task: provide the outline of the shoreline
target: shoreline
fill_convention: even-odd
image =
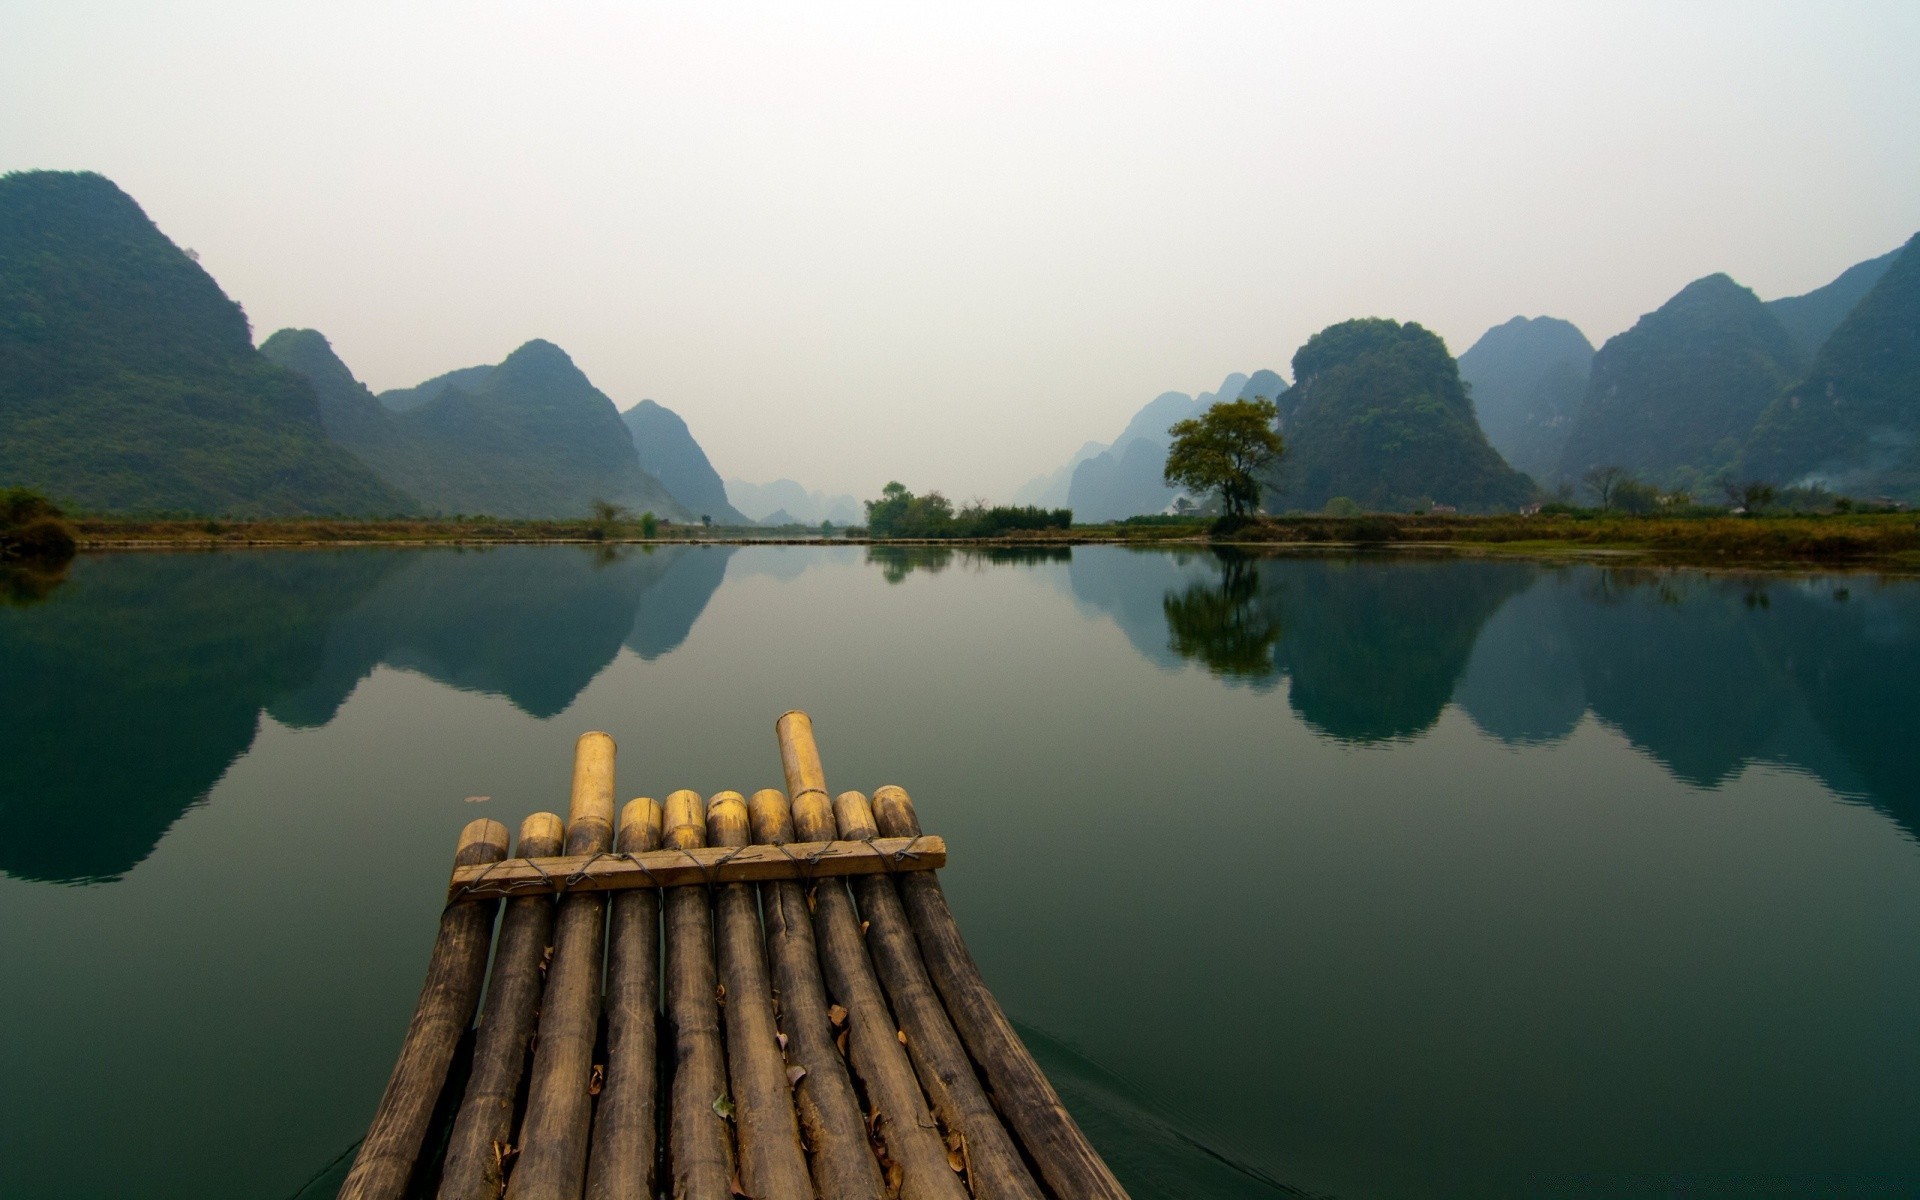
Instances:
[[[685,537],[593,536],[578,527],[534,522],[526,529],[499,522],[481,529],[372,522],[253,522],[226,524],[210,532],[206,522],[139,523],[123,534],[114,521],[76,521],[76,549],[82,554],[369,548],[434,548],[475,549],[519,545],[577,546],[591,548],[674,546],[806,546],[1037,552],[1081,546],[1113,545],[1146,550],[1229,550],[1255,555],[1327,554],[1474,557],[1554,563],[1574,562],[1799,573],[1835,571],[1920,576],[1920,521],[1903,514],[1897,517],[1716,519],[1632,523],[1632,519],[1545,523],[1525,518],[1449,518],[1439,522],[1419,518],[1265,519],[1231,535],[1212,536],[1203,528],[1110,527],[996,538],[915,538],[760,536],[727,533]]]

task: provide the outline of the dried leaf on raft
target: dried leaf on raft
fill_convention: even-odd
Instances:
[[[787,1035],[783,1032],[777,1032],[776,1036],[778,1044],[783,1051],[788,1047],[788,1040]]]
[[[738,1174],[736,1173],[731,1177],[729,1185],[731,1194],[735,1196],[748,1197],[748,1200],[752,1200],[750,1194],[745,1191]]]
[[[723,1119],[729,1120],[733,1118],[735,1111],[734,1103],[726,1093],[722,1092],[712,1104],[713,1111]]]
[[[904,1045],[908,1044],[908,1037],[904,1030],[897,1030],[897,1038],[900,1044]]]
[[[604,1064],[595,1063],[592,1067],[588,1088],[588,1094],[594,1096],[599,1095],[603,1087],[605,1075],[605,1069]]]
[[[848,1050],[848,1032],[842,1031],[836,1039],[836,1046],[842,1057],[846,1057]]]
[[[715,1000],[718,1005],[724,1006],[726,1002],[726,989],[724,984],[716,984],[715,993]]]
[[[787,1075],[790,1086],[794,1086],[808,1074],[807,1067],[796,1064],[788,1068]]]
[[[843,1025],[848,1015],[848,1010],[843,1006],[837,1003],[830,1006],[828,1014],[831,1025],[837,1027]]]

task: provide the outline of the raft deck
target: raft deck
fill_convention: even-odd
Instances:
[[[615,818],[614,740],[596,731],[577,741],[568,820],[538,812],[523,822],[511,859],[506,827],[483,818],[463,830],[425,984],[389,1083],[341,1193],[352,1200],[577,1200],[886,1198],[1116,1200],[1127,1194],[1082,1134],[987,988],[961,937],[936,876],[948,853],[943,839],[923,832],[907,793],[896,786],[829,797],[809,717],[795,710],[775,723],[787,789],[632,799]]]

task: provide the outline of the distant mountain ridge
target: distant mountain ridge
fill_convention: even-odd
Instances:
[[[243,516],[310,514],[386,515],[414,510],[414,501],[327,438],[318,401],[307,383],[256,353],[244,313],[200,266],[164,236],[130,197],[98,174],[36,171],[0,176],[0,482],[36,488],[84,510],[204,513]]]
[[[1828,284],[1805,294],[1768,301],[1766,307],[1795,340],[1803,353],[1811,358],[1851,312],[1889,270],[1903,249],[1897,248],[1884,255],[1854,265]]]
[[[792,524],[817,525],[827,520],[841,526],[862,524],[865,519],[864,506],[855,496],[844,494],[834,495],[809,489],[793,479],[779,479],[767,484],[759,484],[735,478],[725,480],[726,493],[733,505],[760,525]]]
[[[724,483],[680,415],[646,398],[621,415],[629,430],[643,470],[657,478],[678,502],[697,517],[708,517],[722,525],[749,525],[753,522],[729,502]]]
[[[1082,459],[1072,469],[1065,505],[1073,510],[1076,522],[1099,522],[1164,511],[1179,496],[1179,490],[1165,484],[1163,472],[1173,424],[1200,414],[1216,402],[1261,396],[1274,400],[1287,390],[1285,381],[1274,371],[1262,369],[1250,374],[1228,374],[1217,390],[1194,396],[1180,392],[1164,392],[1139,410],[1107,449]]]
[[[1570,322],[1550,317],[1516,317],[1487,331],[1458,361],[1461,378],[1468,385],[1476,416],[1490,443],[1514,467],[1546,486],[1556,480],[1566,440],[1588,381],[1594,349],[1584,334]]]
[[[1801,374],[1806,361],[1796,342],[1771,311],[1749,290],[1722,273],[1697,280],[1625,332],[1609,340],[1594,356],[1587,389],[1570,431],[1560,464],[1561,477],[1578,481],[1590,468],[1624,465],[1661,487],[1699,488],[1732,465],[1764,408]]]
[[[1780,482],[1818,484],[1836,492],[1920,501],[1920,237],[1919,233],[1903,247],[1867,293],[1824,342],[1804,378],[1772,401],[1757,423],[1739,466],[1743,475]]]
[[[659,480],[642,469],[630,431],[610,399],[597,390],[560,347],[538,339],[521,346],[498,365],[461,369],[406,392],[410,402],[397,410],[372,396],[315,330],[281,330],[262,344],[261,353],[303,375],[320,395],[327,432],[373,467],[383,479],[415,496],[427,511],[443,514],[481,514],[517,518],[586,516],[594,500],[604,500],[679,521],[694,519]]]

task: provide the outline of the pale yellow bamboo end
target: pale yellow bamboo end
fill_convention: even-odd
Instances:
[[[796,804],[808,793],[817,792],[824,798],[826,794],[824,774],[810,716],[797,709],[783,714],[775,724],[787,789]]]
[[[637,853],[658,849],[662,841],[664,816],[662,805],[652,797],[638,797],[631,800],[623,807],[620,818],[617,849],[624,853]]]
[[[836,798],[833,806],[840,837],[847,840],[863,841],[877,836],[878,832],[873,813],[866,796],[858,791],[849,790],[841,793]]]
[[[510,834],[505,824],[490,818],[479,818],[468,823],[461,831],[456,847],[456,863],[462,866],[477,862],[498,861],[505,858],[510,844]]]
[[[749,800],[749,814],[754,840],[759,843],[777,845],[795,840],[792,810],[784,791],[769,788],[757,791]]]
[[[576,744],[567,833],[568,853],[588,853],[611,846],[613,832],[614,806],[615,742],[604,732],[593,731],[581,735]]]
[[[727,790],[717,793],[709,799],[706,816],[707,843],[712,846],[732,847],[749,845],[751,838],[749,814],[744,797],[736,791]]]
[[[537,812],[530,815],[522,822],[517,841],[517,857],[526,858],[553,857],[562,853],[565,841],[565,825],[558,815],[548,812]]]
[[[682,789],[669,794],[665,802],[663,822],[664,828],[663,845],[670,849],[696,849],[705,845],[705,802],[698,792]]]

